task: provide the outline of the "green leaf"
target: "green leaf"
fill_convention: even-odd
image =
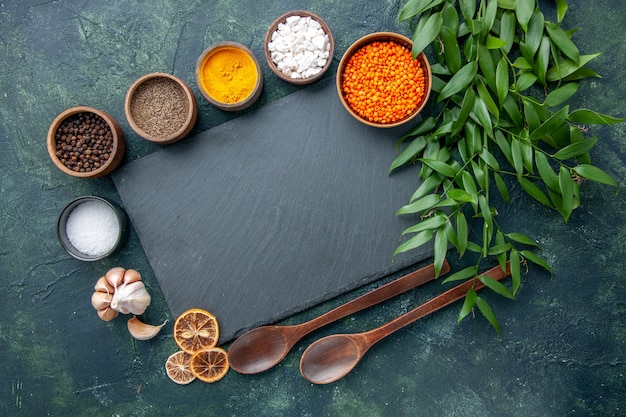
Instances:
[[[526,58],[520,56],[516,59],[512,65],[514,67],[523,70],[532,70],[533,68]]]
[[[529,180],[521,176],[517,177],[519,183],[526,192],[532,197],[539,202],[549,207],[553,208],[552,204],[549,198],[533,183]]]
[[[493,128],[491,119],[488,108],[485,102],[481,97],[477,97],[474,104],[473,112],[479,124],[483,127],[485,131],[489,136],[493,135]]]
[[[562,77],[562,81],[568,82],[580,80],[587,78],[602,78],[597,72],[589,68],[584,67],[576,70],[571,74],[563,78]]]
[[[430,159],[421,158],[420,161],[442,175],[449,177],[455,177],[457,174],[457,170],[453,168],[453,167],[442,161]]]
[[[441,13],[436,13],[428,17],[424,24],[417,28],[413,36],[413,41],[412,52],[414,57],[416,57],[432,42],[437,38],[443,23],[443,18]]]
[[[546,185],[550,189],[556,192],[560,190],[558,177],[550,165],[549,161],[547,157],[544,153],[539,150],[535,150],[535,160],[538,172],[542,180]]]
[[[511,140],[511,152],[513,161],[513,165],[516,172],[518,176],[522,175],[524,171],[523,164],[522,148],[518,139]]]
[[[496,317],[488,303],[482,298],[477,296],[475,302],[476,305],[485,318],[489,321],[492,326],[496,331],[499,336],[500,332],[500,328]],[[519,1],[521,0],[516,0]]]
[[[535,0],[515,0],[515,11],[518,22],[522,28],[526,32],[528,29],[528,24],[532,16],[533,12],[535,8]]]
[[[550,117],[541,124],[538,128],[531,131],[529,136],[531,140],[541,139],[545,136],[547,136],[551,134],[564,124],[566,119],[568,116],[569,106],[565,106]]]
[[[443,182],[443,177],[438,174],[433,174],[425,178],[422,183],[417,189],[411,197],[410,202],[413,202],[422,197],[430,193],[438,187]]]
[[[477,50],[478,62],[482,75],[487,82],[487,85],[494,91],[496,91],[495,78],[496,65],[493,57],[490,51],[486,47],[485,45],[478,43]]]
[[[542,85],[546,86],[546,78],[548,67],[550,60],[550,53],[551,45],[549,40],[547,37],[543,37],[538,50],[537,57],[535,63],[535,69],[538,79]]]
[[[484,9],[484,13],[481,20],[484,24],[481,34],[481,39],[484,39],[485,35],[489,33],[493,27],[496,17],[498,9],[497,1],[489,1],[486,8]],[[488,35],[486,42],[489,45],[489,36]],[[491,49],[498,49],[496,48],[488,48]]]
[[[472,205],[476,207],[478,200],[478,194],[477,190],[476,185],[472,176],[468,171],[464,170],[462,173],[462,183],[465,190],[468,193],[472,196]]]
[[[459,0],[459,7],[465,21],[468,22],[472,21],[475,15],[476,11],[476,0]]]
[[[435,272],[435,276],[439,276],[444,262],[445,260],[448,248],[448,237],[443,229],[438,229],[435,235],[433,251],[434,257],[433,261],[434,265]]]
[[[524,91],[532,86],[538,79],[536,75],[530,72],[523,72],[518,78],[516,84],[517,90],[521,92]]]
[[[556,0],[557,8],[557,21],[560,22],[562,21],[565,15],[568,8],[567,0]]]
[[[580,177],[585,178],[592,181],[609,185],[617,187],[618,184],[616,182],[611,176],[599,168],[589,164],[581,164],[572,168]]]
[[[626,121],[626,118],[617,118],[602,114],[596,112],[588,109],[579,109],[575,110],[567,116],[567,120],[574,123],[595,124],[608,125],[617,124]]]
[[[445,2],[441,12],[443,19],[443,25],[451,29],[451,30],[457,37],[459,29],[459,17],[455,6],[449,2]]]
[[[555,107],[560,105],[567,101],[578,89],[578,84],[574,83],[568,83],[554,90],[548,94],[544,103],[545,106]]]
[[[509,10],[515,10],[515,0],[497,0],[498,7]]]
[[[546,75],[546,81],[557,81],[565,78],[571,75],[580,69],[590,61],[600,55],[600,52],[595,54],[587,55],[580,55],[578,62],[568,59],[559,61],[555,66],[549,69]]]
[[[523,54],[531,61],[539,48],[543,35],[544,29],[544,17],[540,10],[536,10],[532,14],[524,41],[519,47],[523,50]]]
[[[496,185],[497,188],[504,201],[508,204],[510,201],[508,190],[504,181],[501,176],[498,173],[494,172],[494,178]]]
[[[552,41],[563,54],[575,62],[578,62],[580,57],[579,50],[562,28],[557,24],[551,22],[547,22],[545,26],[548,33]]]
[[[488,255],[492,255],[490,256],[502,254],[508,252],[512,247],[511,243],[504,243],[496,245],[495,245],[489,248],[488,253]]]
[[[450,80],[442,90],[437,101],[439,102],[461,91],[469,86],[473,81],[477,73],[478,65],[476,61],[471,61],[461,68]]]
[[[442,26],[439,35],[443,45],[444,61],[452,73],[458,72],[461,67],[461,52],[459,47],[456,33],[450,28],[446,26]]]
[[[508,61],[504,56],[498,63],[496,69],[496,89],[498,101],[501,109],[505,101],[508,94],[509,86],[509,78]]]
[[[511,232],[504,235],[506,236],[506,237],[516,242],[527,245],[536,246],[537,246],[537,243],[529,237],[523,234],[516,232]]]
[[[480,153],[479,155],[482,160],[486,162],[489,167],[494,171],[496,172],[500,171],[500,167],[498,162],[494,156],[489,152],[487,148],[483,148]]]
[[[411,233],[417,233],[421,232],[425,230],[433,230],[437,229],[442,226],[447,222],[447,217],[444,215],[435,215],[435,216],[427,218],[412,226],[405,229],[401,234],[404,235]]]
[[[515,298],[509,289],[503,284],[497,280],[486,275],[480,275],[479,279],[485,286],[489,288],[498,294],[510,299],[515,299]]]
[[[489,230],[493,230],[493,220],[492,216],[491,207],[489,207],[489,203],[484,195],[480,194],[478,199],[480,211],[482,215],[484,222],[486,226]]]
[[[399,149],[399,145],[407,139],[412,138],[410,137],[422,135],[433,130],[437,125],[437,121],[434,117],[430,116],[423,119],[416,125],[399,139],[396,149],[397,150]]]
[[[465,297],[464,303],[459,313],[457,321],[459,322],[470,313],[473,309],[476,302],[477,297],[476,293],[473,289],[469,289]]]
[[[439,195],[435,194],[428,194],[418,199],[407,205],[402,206],[397,212],[398,215],[411,214],[418,213],[431,208],[437,204],[441,199]]]
[[[500,150],[511,165],[513,165],[513,159],[512,154],[511,147],[507,138],[502,131],[498,129],[495,133],[495,139],[498,146]]]
[[[486,40],[485,45],[488,49],[497,49],[504,48],[507,44],[507,42],[501,38],[490,35],[488,35]]]
[[[420,136],[416,138],[405,147],[402,151],[395,159],[392,163],[390,167],[388,172],[389,174],[398,168],[415,159],[417,155],[426,147],[426,142],[425,138]]]
[[[520,140],[519,142],[521,150],[523,164],[527,171],[532,174],[534,173],[533,148],[531,144],[529,140]]]
[[[505,45],[501,48],[507,53],[510,51],[513,45],[515,37],[516,22],[514,13],[506,9],[502,14],[500,21],[500,26],[499,35],[500,39],[505,40]]]
[[[561,192],[562,200],[562,214],[566,222],[568,221],[574,207],[573,188],[573,183],[571,175],[568,169],[561,165],[559,173],[559,184]]]
[[[510,255],[510,265],[511,275],[513,287],[513,294],[515,295],[519,289],[521,284],[520,258],[519,253],[514,249],[512,249]]]
[[[475,266],[470,266],[463,269],[446,277],[446,279],[442,281],[442,285],[451,282],[463,280],[476,276],[477,272],[477,266],[473,265]]]
[[[468,88],[465,93],[459,114],[458,115],[453,130],[453,134],[460,132],[464,127],[468,117],[474,106],[475,96],[474,89]]]
[[[449,197],[459,202],[475,203],[478,201],[474,200],[473,196],[466,191],[461,189],[455,188],[451,188],[453,189],[450,189],[446,192],[448,196]]]
[[[512,95],[508,95],[504,103],[503,108],[516,128],[521,129],[523,125],[523,121],[517,104],[515,100]]]
[[[476,87],[477,87],[478,94],[479,96],[485,104],[488,110],[497,120],[499,117],[499,108],[494,99],[482,80],[479,80]]]
[[[399,15],[399,19],[401,22],[412,18],[419,14],[424,12],[442,3],[444,0],[408,0],[407,2],[401,10]]]
[[[532,262],[537,265],[542,267],[552,275],[552,271],[551,267],[547,264],[547,262],[532,252],[527,250],[523,250],[519,252],[521,256]]]
[[[432,238],[434,234],[432,230],[426,230],[417,234],[396,248],[396,249],[393,255],[394,257],[399,254],[406,252],[410,250],[416,249],[429,242]]]
[[[594,147],[598,140],[597,136],[580,142],[576,142],[569,145],[561,149],[552,156],[557,159],[564,160],[575,158],[588,152]]]
[[[469,232],[467,220],[461,210],[458,210],[455,216],[455,220],[457,236],[457,243],[459,252],[459,256],[463,257],[463,255],[467,249]]]

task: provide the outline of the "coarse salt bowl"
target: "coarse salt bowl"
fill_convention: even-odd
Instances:
[[[83,196],[72,201],[62,210],[57,222],[57,236],[61,245],[70,256],[82,261],[96,261],[106,258],[119,250],[127,240],[129,231],[127,216],[121,208],[109,200],[96,196]]]
[[[196,122],[198,113],[197,104],[194,94],[187,84],[179,78],[167,73],[156,72],[142,76],[133,83],[127,92],[124,105],[125,115],[130,126],[138,135],[147,140],[160,144],[166,145],[180,141],[189,134]]]
[[[256,101],[261,94],[263,86],[263,74],[258,60],[252,51],[240,43],[228,41],[223,41],[212,45],[203,51],[197,61],[195,70],[197,86],[204,98],[216,108],[226,111],[238,111],[246,109]]]
[[[125,150],[125,140],[123,132],[117,121],[106,112],[87,106],[77,106],[66,110],[59,114],[50,125],[47,135],[47,148],[50,157],[57,168],[69,175],[82,178],[97,178],[110,174],[121,163]]]
[[[405,36],[390,32],[378,32],[364,36],[352,44],[345,52],[339,64],[336,79],[336,86],[340,100],[345,108],[354,118],[367,125],[380,128],[390,128],[399,126],[412,120],[423,110],[429,98],[432,87],[432,72],[427,58],[423,52],[413,59],[412,52],[413,42]],[[378,79],[374,80],[372,74],[376,74]]]
[[[269,27],[264,40],[264,51],[267,64],[271,71],[281,79],[289,83],[297,85],[304,85],[312,83],[320,79],[331,66],[335,45],[332,33],[327,23],[319,16],[309,11],[303,10],[294,10],[279,16]]]

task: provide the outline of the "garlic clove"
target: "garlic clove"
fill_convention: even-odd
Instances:
[[[109,321],[117,317],[118,313],[117,311],[109,307],[100,310],[98,310],[98,316],[104,321]]]
[[[123,282],[127,284],[129,284],[133,282],[141,281],[143,279],[142,278],[138,271],[137,271],[133,269],[127,269],[124,274],[123,278]]]
[[[136,281],[129,284],[123,283],[121,286],[117,287],[111,301],[111,308],[112,308],[124,314],[132,314],[139,315],[143,314],[151,302],[151,298],[142,281]]]
[[[121,267],[114,267],[109,270],[105,275],[107,281],[113,288],[117,288],[118,286],[122,284],[124,276],[125,268]]]
[[[100,310],[109,307],[111,303],[113,295],[108,293],[95,291],[92,295],[91,301],[92,305],[96,310]]]
[[[140,340],[148,340],[156,336],[164,325],[168,322],[166,321],[159,325],[153,325],[147,324],[141,321],[135,316],[127,321],[127,326],[130,333],[135,339]]]
[[[113,288],[108,282],[105,276],[103,276],[99,278],[94,287],[95,291],[109,294],[113,294],[114,290],[114,286]]]

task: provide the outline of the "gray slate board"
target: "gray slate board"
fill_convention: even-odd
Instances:
[[[396,156],[396,141],[408,129],[377,129],[358,123],[342,107],[331,79],[326,79],[268,105],[122,166],[113,175],[113,179],[174,317],[191,307],[204,308],[216,315],[220,324],[220,343],[227,342],[248,329],[275,321],[430,257],[432,247],[391,258],[401,239],[401,232],[416,220],[395,215],[397,209],[406,203],[419,184],[417,169],[407,169],[388,176],[388,168]]]

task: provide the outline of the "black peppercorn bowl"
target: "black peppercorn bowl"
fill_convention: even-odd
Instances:
[[[123,132],[117,121],[105,112],[88,106],[78,106],[66,110],[59,114],[50,125],[47,136],[47,144],[48,152],[54,164],[62,171],[69,175],[82,178],[97,178],[110,174],[121,163],[125,150],[125,140]],[[73,122],[74,126],[68,127],[68,122]]]
[[[115,253],[125,244],[129,234],[129,223],[126,213],[116,204],[104,198],[96,196],[83,196],[73,200],[64,207],[59,216],[57,222],[57,237],[61,245],[66,252],[74,258],[83,261],[97,261],[109,257]],[[82,252],[73,245],[67,233],[67,228],[68,218],[76,208],[82,204],[89,202],[100,202],[107,206],[114,214],[117,221],[117,239],[110,249],[103,253],[96,255],[87,254]]]

